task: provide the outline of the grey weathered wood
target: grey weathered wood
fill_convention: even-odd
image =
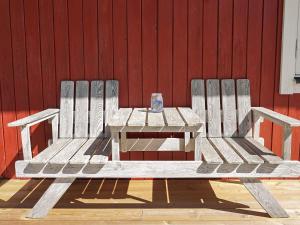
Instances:
[[[201,147],[202,137],[201,138],[200,133],[196,132],[193,134],[194,140],[195,138],[194,143],[194,160],[197,161],[201,161],[202,154],[201,149],[202,151]]]
[[[284,127],[283,136],[283,141],[282,146],[283,152],[282,150],[283,154],[283,159],[288,160],[292,159],[291,158],[292,138],[292,128],[290,126],[286,126]]]
[[[52,143],[56,143],[58,139],[59,121],[59,116],[57,113],[53,118],[49,119],[51,123],[52,133]]]
[[[44,164],[46,163],[54,156],[60,151],[67,145],[72,141],[72,139],[68,139],[64,138],[65,139],[60,139],[55,143],[51,145],[45,149],[31,160],[30,161],[31,164]]]
[[[185,123],[181,117],[177,109],[175,108],[164,108],[164,110],[163,112],[167,126],[185,126]]]
[[[257,141],[252,138],[244,138],[246,139],[241,139],[242,142],[250,147],[253,152],[254,152],[267,162],[270,163],[278,163],[282,162],[282,160],[281,158],[277,156],[267,148],[266,147],[262,145]]]
[[[73,114],[74,108],[74,82],[72,81],[62,81],[61,83],[61,87],[60,108],[60,117],[59,128],[60,128],[59,132],[60,138],[69,138],[73,137],[73,124],[74,112]]]
[[[236,81],[237,89],[237,99],[238,119],[238,125],[239,137],[251,137],[252,135],[252,123],[251,108],[250,89],[250,85],[249,80],[245,79],[240,79]]]
[[[263,121],[263,117],[259,115],[259,114],[254,111],[252,111],[253,113],[252,112],[253,118],[253,138],[258,141],[262,140],[261,139],[260,134],[260,126]]]
[[[188,126],[200,125],[206,121],[201,121],[200,118],[191,108],[187,107],[178,107],[178,110],[183,119]]]
[[[127,133],[125,132],[121,132],[120,135],[121,135],[120,144],[120,149],[122,152],[126,152],[127,150],[126,144],[127,142]]]
[[[155,113],[157,112],[152,112],[151,109],[148,109],[147,116],[147,125],[151,127],[160,127],[165,126],[165,122],[164,120],[163,113],[161,112]]]
[[[106,81],[105,94],[105,133],[107,137],[109,133],[109,130],[107,126],[111,119],[117,111],[119,107],[119,102],[118,98],[119,92],[119,86],[118,81],[114,80],[108,80]]]
[[[201,134],[199,134],[203,137],[206,137],[206,117],[205,98],[205,92],[204,81],[202,80],[197,79],[191,81],[191,86],[192,104],[192,108],[195,113],[200,117],[200,120],[204,122],[203,125],[203,130]]]
[[[208,163],[214,163],[219,164],[223,163],[223,161],[222,159],[215,149],[212,145],[207,138],[202,138],[201,141],[201,151],[204,157],[204,160]]]
[[[147,109],[145,108],[134,108],[134,109],[131,114],[128,120],[127,125],[130,126],[144,126],[146,125]]]
[[[111,141],[112,155],[112,159],[113,161],[117,161],[120,160],[120,146],[119,133],[117,132],[112,132],[111,135],[112,140]]]
[[[21,138],[22,144],[23,156],[24,160],[28,160],[32,159],[31,145],[30,134],[30,127],[27,125],[21,127]]]
[[[214,145],[217,150],[223,157],[226,161],[226,162],[235,164],[239,163],[243,163],[244,162],[242,158],[238,155],[230,145],[223,140],[225,139],[219,138],[209,138],[209,139],[213,145]]]
[[[300,120],[295,119],[285,115],[279,113],[263,107],[252,107],[253,112],[254,112],[259,115],[266,119],[267,119],[279,125],[284,126],[296,127],[300,126]]]
[[[99,80],[96,80],[91,82],[91,86],[90,107],[90,118],[89,137],[94,138],[99,137],[103,131],[104,117],[104,82]]]
[[[56,204],[71,185],[75,179],[76,178],[57,178],[49,187],[45,193],[42,196],[27,216],[27,217],[32,218],[40,218],[45,217],[48,213]]]
[[[232,137],[237,136],[237,125],[236,106],[235,87],[235,83],[233,79],[226,79],[221,81],[222,97],[223,127],[223,136],[226,137]]]
[[[101,144],[97,148],[89,162],[91,164],[103,164],[107,162],[111,153],[111,138],[104,138],[106,139],[102,139]]]
[[[239,141],[243,138],[225,138],[225,139],[235,150],[247,163],[251,164],[255,164],[264,163],[264,160],[263,160],[256,154],[246,145],[243,145],[243,142]]]
[[[88,108],[89,100],[88,102],[89,92],[89,82],[87,81],[77,81],[76,84],[76,89],[75,110],[75,118],[74,137],[77,138],[87,138],[88,136]]]
[[[67,145],[49,161],[51,165],[52,164],[64,164],[68,163],[70,159],[84,144],[87,140],[88,139],[83,139],[79,138],[81,139],[74,139]]]
[[[108,124],[108,126],[114,126],[112,127],[122,128],[127,125],[127,122],[132,112],[132,109],[130,108],[120,108],[115,114],[112,119]]]
[[[222,136],[221,131],[221,121],[220,100],[220,95],[219,80],[213,79],[209,80],[207,80],[207,115],[208,137],[220,137]]]
[[[87,164],[92,156],[96,150],[100,145],[102,141],[102,139],[98,138],[90,138],[84,144],[69,161],[70,164]]]
[[[47,109],[37,113],[31,115],[21,119],[8,123],[9,128],[10,127],[23,126],[27,125],[31,126],[38,123],[51,118],[55,116],[59,113],[59,109],[50,108],[52,109]]]
[[[43,169],[36,171],[36,169],[31,170],[28,166],[28,162],[22,160],[16,162],[16,173],[18,177],[34,177],[39,178],[48,177],[46,178],[63,177],[90,178],[154,178],[152,177],[161,178],[213,178],[230,177],[234,178],[249,177],[300,177],[300,162],[296,161],[289,161],[291,162],[284,161],[277,165],[267,164],[265,163],[253,168],[253,165],[244,164],[238,165],[236,169],[232,170],[228,170],[228,166],[231,167],[231,164],[210,164],[206,162],[196,161],[122,161],[109,161],[103,165],[95,165],[89,170],[72,171],[68,172],[63,170],[55,170],[52,172],[47,171],[46,174]]]
[[[184,140],[185,148],[186,152],[189,152],[188,145],[190,142],[191,137],[190,139],[191,133],[189,132],[185,132],[184,135]]]
[[[286,213],[286,212],[280,205],[277,201],[271,194],[263,185],[260,181],[254,178],[242,178],[241,181],[247,189],[258,202],[267,212],[271,217],[276,218],[285,218],[290,216]]]

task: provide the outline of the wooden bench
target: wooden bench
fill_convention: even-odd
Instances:
[[[110,132],[107,126],[118,109],[118,81],[92,81],[90,88],[88,81],[77,81],[75,100],[74,99],[74,81],[64,81],[61,85],[61,98],[60,109],[49,109],[23,119],[10,123],[9,126],[21,126],[24,160],[16,161],[16,171],[17,177],[47,178],[57,178],[55,180],[30,212],[29,217],[37,218],[45,216],[48,212],[57,202],[76,178],[129,178],[133,177],[168,178],[215,178],[230,177],[239,178],[248,190],[272,217],[288,217],[286,212],[256,178],[265,177],[300,177],[300,162],[290,160],[291,152],[291,137],[292,127],[300,126],[300,121],[261,107],[251,107],[249,80],[244,79],[238,80],[212,80],[193,80],[191,85],[192,101],[192,108],[204,123],[200,140],[200,148],[197,148],[197,156],[194,161],[123,161],[118,159],[108,160],[111,153],[111,141]],[[264,146],[259,134],[260,124],[264,118],[283,126],[284,130],[283,141],[283,153],[282,158],[277,156]],[[48,119],[52,124],[53,143],[32,159],[29,130],[29,126]],[[157,150],[168,150],[158,146]],[[129,121],[132,115],[127,115]],[[88,97],[90,91],[90,102]]]

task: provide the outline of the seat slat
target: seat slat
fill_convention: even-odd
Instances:
[[[244,162],[242,158],[233,150],[231,146],[226,143],[223,138],[209,138],[209,139],[216,148],[218,151],[228,163],[236,164],[237,163],[242,163]]]
[[[220,100],[219,80],[214,79],[211,79],[207,80],[207,113],[208,133],[207,137],[220,137],[222,136],[221,131],[221,121]]]
[[[107,126],[108,123],[117,111],[119,107],[119,102],[118,98],[119,92],[119,85],[117,80],[108,80],[106,81],[105,94],[105,133],[107,137],[109,133],[109,130]]]
[[[202,138],[201,141],[201,151],[203,155],[204,159],[207,163],[214,163],[219,164],[223,163],[223,161],[222,159],[216,151],[215,149],[208,140],[207,138]]]
[[[201,133],[200,134],[201,137],[206,137],[206,117],[205,98],[205,93],[204,80],[196,79],[197,80],[192,80],[191,88],[192,102],[192,108],[195,113],[200,117],[200,120],[204,122],[203,127],[203,132]]]
[[[107,162],[111,153],[111,138],[106,138],[101,141],[101,142],[98,146],[96,150],[90,160],[90,164],[102,164]]]
[[[164,109],[163,113],[166,121],[167,126],[185,126],[185,123],[181,117],[177,109],[175,108],[164,108]]]
[[[249,145],[242,144],[244,143],[240,140],[243,138],[225,138],[225,139],[239,154],[247,163],[252,164],[259,164],[264,163],[264,160],[262,159],[254,152],[247,146]]]
[[[251,149],[252,150],[258,155],[266,161],[266,162],[274,164],[282,162],[283,160],[267,148],[258,142],[254,140],[254,139],[250,137],[250,138],[241,139],[243,143],[247,144]]]
[[[73,136],[73,125],[74,97],[74,82],[72,81],[62,81],[61,83],[61,87],[60,108],[60,124],[59,128],[60,128],[59,132],[60,138],[72,138]]]
[[[75,124],[74,137],[77,138],[87,138],[88,136],[88,108],[89,88],[89,82],[87,81],[77,81],[76,84],[76,89],[75,110]]]
[[[240,79],[236,81],[237,87],[237,101],[238,119],[238,123],[239,137],[251,137],[252,135],[252,127],[251,108],[250,89],[250,85],[249,80],[245,79]]]
[[[185,107],[178,107],[178,111],[179,111],[186,124],[190,126],[199,125],[201,124],[200,118],[197,115],[191,108]]]
[[[127,123],[130,126],[145,126],[146,124],[147,109],[145,108],[134,108],[133,112],[132,112],[130,117]]]
[[[72,164],[87,164],[93,154],[99,146],[102,140],[103,139],[97,138],[89,138],[85,143],[70,160],[69,163]]]
[[[88,139],[83,139],[79,138],[81,139],[74,139],[67,145],[57,154],[48,162],[51,164],[64,164],[68,163],[70,159],[81,147],[87,140]]]
[[[104,98],[104,82],[100,80],[96,80],[91,82],[91,87],[90,108],[90,126],[89,137],[95,138],[100,136],[103,131],[103,124]]]
[[[54,156],[60,151],[68,144],[73,140],[71,139],[60,139],[55,143],[54,143],[45,149],[37,155],[31,160],[30,159],[30,163],[35,164],[44,163],[42,164],[46,163]]]
[[[232,137],[237,136],[237,126],[236,111],[235,84],[233,79],[232,79],[226,79],[221,81],[222,97],[223,120],[223,136],[226,137]]]
[[[165,125],[165,122],[163,117],[163,113],[161,112],[157,113],[155,112],[151,112],[151,109],[148,109],[147,120],[147,122],[148,126],[155,127],[161,127]]]

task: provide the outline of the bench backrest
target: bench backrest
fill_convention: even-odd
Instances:
[[[103,136],[109,132],[106,128],[107,123],[109,120],[118,109],[118,92],[119,94],[118,86],[119,88],[118,81],[114,80],[103,81],[99,80],[93,81],[61,81],[60,113],[59,128],[59,134],[60,138],[81,138],[94,137],[92,138]]]
[[[215,79],[209,79],[205,81],[200,79],[192,80],[191,88],[192,100],[192,109],[200,116],[203,121],[206,121],[206,126],[204,130],[203,136],[208,137],[241,137],[252,136],[252,121],[251,110],[250,87],[249,80],[245,79],[240,79],[236,80],[230,79],[221,80]]]

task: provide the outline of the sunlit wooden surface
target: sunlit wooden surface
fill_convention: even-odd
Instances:
[[[105,180],[98,179],[88,180],[76,180],[64,196],[46,218],[39,220],[30,220],[24,217],[29,209],[33,207],[36,202],[49,186],[51,180],[37,180],[2,180],[0,184],[0,224],[41,224],[63,225],[68,224],[111,224],[120,224],[124,225],[131,224],[240,224],[271,224],[275,225],[286,224],[296,225],[300,223],[300,180],[264,180],[263,182],[270,191],[286,210],[291,217],[287,219],[270,219],[267,214],[240,183],[236,180],[227,181],[213,180]]]

